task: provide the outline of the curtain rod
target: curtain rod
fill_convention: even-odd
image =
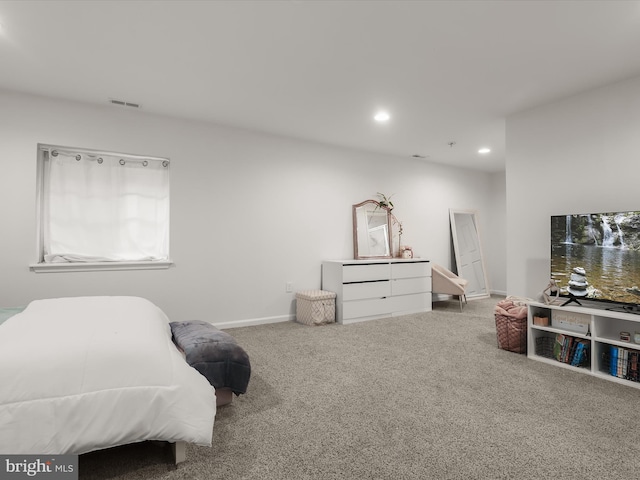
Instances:
[[[41,151],[45,151],[51,153],[52,157],[58,154],[75,157],[77,161],[80,160],[82,155],[85,155],[93,158],[101,156],[118,157],[122,165],[128,160],[139,161],[144,163],[144,161],[161,161],[166,168],[170,163],[170,158],[139,155],[122,153],[80,148],[60,146],[44,144],[39,144],[38,146]]]

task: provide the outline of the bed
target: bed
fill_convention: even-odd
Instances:
[[[81,454],[101,449],[148,440],[166,441],[173,444],[177,462],[184,460],[186,442],[210,447],[216,407],[215,391],[205,377],[189,366],[172,341],[169,319],[157,306],[142,297],[80,297],[37,300],[0,324],[0,454]]]

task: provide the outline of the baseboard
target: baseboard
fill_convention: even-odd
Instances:
[[[215,327],[221,330],[236,328],[241,327],[254,326],[266,324],[286,322],[291,321],[295,321],[295,314],[288,314],[290,315],[285,315],[269,317],[257,318],[225,322],[211,322]],[[451,300],[453,297],[450,295],[440,294],[432,294],[432,302]],[[506,296],[506,292],[491,290],[491,294]]]
[[[215,327],[221,330],[234,328],[241,327],[261,325],[266,324],[286,322],[295,320],[295,315],[291,314],[289,315],[285,315],[241,320],[226,322],[211,322]]]

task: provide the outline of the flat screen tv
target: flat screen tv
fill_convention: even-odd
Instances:
[[[556,215],[551,217],[551,277],[560,289],[560,295],[578,303],[583,299],[612,303],[611,308],[640,313],[640,211]]]

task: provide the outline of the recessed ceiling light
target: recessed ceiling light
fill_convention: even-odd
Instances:
[[[490,153],[491,149],[484,147],[485,148],[480,148],[477,153],[484,154]]]
[[[389,120],[390,119],[390,115],[387,112],[383,111],[379,111],[374,117],[375,120],[379,122],[385,122]]]

